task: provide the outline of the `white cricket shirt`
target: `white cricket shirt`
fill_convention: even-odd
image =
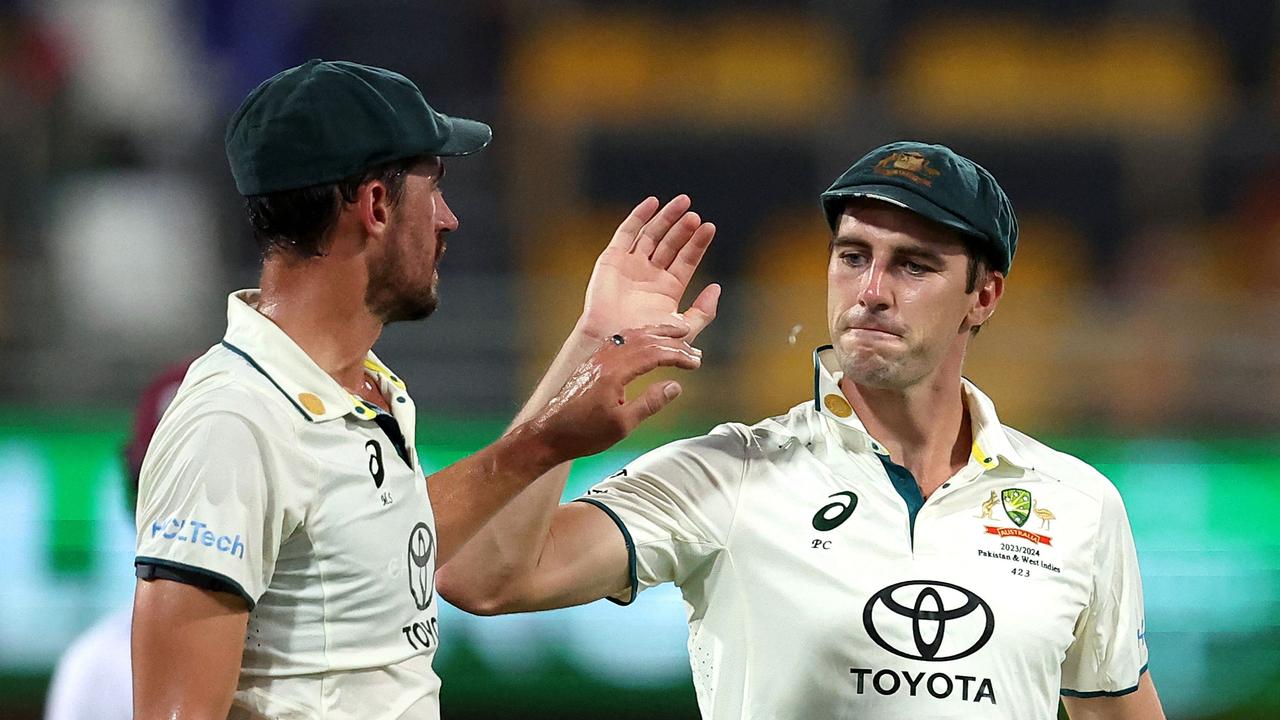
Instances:
[[[169,573],[183,581],[229,589],[244,597],[251,609],[231,718],[438,718],[438,679],[431,666],[438,642],[434,526],[425,480],[414,450],[415,410],[403,383],[370,353],[364,365],[391,405],[389,415],[349,394],[279,328],[255,310],[257,290],[230,295],[226,339],[193,363],[159,426],[143,464],[137,512],[139,575]]]
[[[963,387],[976,438],[969,464],[924,501],[910,472],[894,464],[854,415],[838,387],[840,373],[830,348],[815,352],[815,399],[753,426],[723,424],[704,436],[676,442],[644,455],[579,499],[600,506],[618,522],[631,552],[634,592],[668,581],[680,586],[687,606],[690,660],[700,710],[708,720],[796,718],[1053,720],[1060,693],[1087,696],[1132,693],[1147,663],[1140,578],[1132,536],[1121,499],[1113,484],[1088,465],[1000,424],[990,400],[966,381]]]

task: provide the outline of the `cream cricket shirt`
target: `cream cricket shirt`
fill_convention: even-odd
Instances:
[[[239,682],[230,718],[438,718],[438,682],[431,661],[438,646],[434,526],[425,480],[414,451],[414,408],[403,383],[370,353],[364,365],[392,406],[389,416],[349,394],[306,355],[283,331],[255,310],[257,291],[242,291],[229,296],[226,338],[193,364],[157,431],[143,465],[137,512],[139,577],[163,577],[240,594],[251,607]]]
[[[670,581],[681,587],[688,610],[690,660],[701,713],[708,720],[796,718],[1053,720],[1060,693],[1087,697],[1132,692],[1146,668],[1142,592],[1134,545],[1121,498],[1112,484],[1090,466],[1000,425],[990,401],[967,381],[963,387],[976,438],[969,464],[925,501],[909,472],[893,463],[854,415],[837,386],[840,375],[831,349],[815,354],[816,399],[751,427],[727,423],[698,438],[675,442],[641,457],[582,497],[615,517],[632,552],[634,591]]]

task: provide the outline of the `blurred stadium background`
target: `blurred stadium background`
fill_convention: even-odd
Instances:
[[[256,257],[221,150],[223,123],[245,93],[268,75],[314,56],[392,66],[416,80],[437,109],[492,122],[496,140],[487,152],[450,163],[449,200],[462,220],[442,269],[442,310],[426,324],[390,327],[377,351],[408,380],[419,402],[423,461],[438,467],[497,436],[572,324],[592,261],[628,208],[645,195],[686,192],[721,229],[702,276],[725,284],[721,317],[702,341],[709,361],[674,407],[622,448],[577,465],[571,494],[658,441],[781,412],[810,393],[810,349],[823,341],[825,231],[815,196],[870,146],[901,137],[944,142],[977,159],[1002,180],[1022,219],[1022,239],[1005,304],[973,349],[968,375],[996,399],[1006,422],[1069,448],[1110,474],[1127,498],[1146,583],[1151,668],[1171,718],[1280,718],[1280,220],[1280,5],[1272,0],[914,0],[376,1],[292,0],[0,0],[0,414],[0,717],[38,718],[55,658],[79,632],[132,597],[132,520],[124,509],[120,452],[137,392],[154,372],[220,338],[226,292],[255,284]],[[665,587],[624,610],[605,604],[532,616],[478,620],[446,607],[441,618],[444,717],[695,717],[679,592]]]

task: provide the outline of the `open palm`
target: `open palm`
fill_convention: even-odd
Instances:
[[[715,318],[721,288],[713,283],[702,290],[689,308],[681,313],[679,303],[714,236],[716,227],[689,210],[691,202],[687,195],[679,195],[659,210],[658,199],[650,197],[639,204],[621,224],[607,247],[597,260],[588,286],[580,328],[590,336],[600,339],[624,329],[663,324],[688,325],[689,333],[684,339],[689,343]]]

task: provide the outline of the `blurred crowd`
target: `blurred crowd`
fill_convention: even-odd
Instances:
[[[152,371],[217,341],[226,292],[254,284],[257,260],[221,150],[224,122],[247,91],[274,72],[314,56],[382,64],[412,77],[439,110],[489,121],[496,130],[492,151],[451,163],[446,187],[461,224],[442,267],[442,310],[424,325],[389,328],[378,351],[410,381],[427,417],[500,416],[514,410],[574,320],[592,261],[628,208],[646,195],[685,192],[721,228],[703,274],[726,288],[717,325],[705,335],[708,364],[690,384],[685,417],[754,420],[804,400],[811,388],[810,351],[825,340],[825,229],[815,198],[864,150],[899,137],[946,143],[987,166],[1008,190],[1021,219],[1021,241],[1002,308],[972,348],[971,377],[999,401],[1008,422],[1039,432],[1229,434],[1265,432],[1280,416],[1280,87],[1280,10],[1272,0],[1192,0],[1155,4],[1108,0],[994,2],[990,0],[626,1],[473,0],[469,2],[287,0],[2,0],[0,8],[0,349],[3,404],[21,407],[126,407]]]

